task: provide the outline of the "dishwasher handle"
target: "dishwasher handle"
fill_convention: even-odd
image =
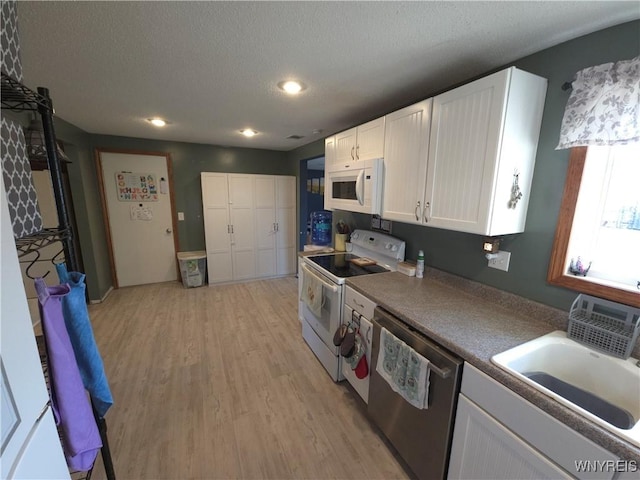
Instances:
[[[436,344],[421,334],[399,320],[397,320],[388,313],[379,307],[375,309],[374,319],[381,327],[385,327],[385,323],[393,325],[400,329],[403,335],[411,337],[416,341],[433,349],[437,349],[439,354],[446,358],[454,364],[459,363],[457,359],[451,358],[451,355],[444,351]],[[446,379],[452,375],[452,369],[447,366],[441,368],[435,365],[431,359],[427,358],[427,356],[416,350],[417,353],[429,360],[429,369],[441,378]],[[403,338],[398,337],[400,341],[406,342]]]
[[[442,369],[436,366],[430,361],[429,364],[429,369],[440,377],[444,379],[448,378],[451,374],[451,369],[447,367],[446,367]]]

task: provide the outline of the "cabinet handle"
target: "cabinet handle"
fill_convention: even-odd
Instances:
[[[359,145],[357,145],[356,148],[356,159],[360,160],[359,159]]]
[[[416,219],[416,221],[419,221],[420,219],[420,201],[418,201],[414,211]]]
[[[279,231],[279,223],[276,223],[276,232]]]
[[[354,150],[355,148],[353,145],[351,151],[351,156],[352,160],[355,160],[354,154]]]
[[[429,219],[428,216],[428,211],[430,207],[430,202],[426,202],[425,204],[424,213],[424,219],[425,223],[428,223]]]

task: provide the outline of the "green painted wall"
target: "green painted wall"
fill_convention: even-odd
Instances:
[[[640,54],[640,21],[635,21],[591,34],[529,56],[513,63],[517,67],[548,79],[548,86],[525,232],[507,237],[500,248],[512,252],[509,273],[489,268],[481,250],[483,240],[480,236],[394,222],[392,233],[407,242],[407,259],[416,259],[419,248],[425,250],[425,264],[550,305],[568,310],[577,293],[548,285],[545,281],[568,164],[569,150],[556,150],[561,121],[569,94],[561,88],[564,82],[573,80],[575,72],[583,68],[608,62],[632,58]],[[358,214],[342,214],[361,228],[370,228],[370,217]]]
[[[70,166],[70,179],[85,272],[87,276],[87,288],[90,300],[99,300],[109,291],[112,283],[101,202],[96,170],[95,149],[102,148],[141,151],[166,152],[171,155],[176,209],[185,213],[185,220],[178,222],[179,247],[181,251],[201,250],[205,249],[200,180],[200,171],[289,175],[297,175],[297,166],[288,157],[286,152],[226,147],[187,143],[90,134],[56,117],[55,126],[58,138],[64,142],[66,151],[73,162]]]
[[[415,258],[418,248],[426,251],[426,264],[551,305],[567,309],[575,296],[574,292],[546,285],[546,274],[568,161],[568,151],[555,151],[561,117],[569,94],[560,88],[565,81],[571,80],[576,71],[587,66],[634,57],[640,53],[640,21],[635,21],[588,35],[519,60],[513,63],[518,67],[547,78],[549,83],[525,233],[508,237],[501,248],[512,252],[510,271],[506,273],[488,268],[481,251],[481,236],[395,223],[393,233],[407,241],[407,258]],[[199,250],[204,248],[204,241],[199,176],[200,171],[299,175],[300,161],[324,155],[324,141],[320,140],[289,152],[258,150],[89,134],[62,120],[56,119],[56,134],[64,141],[68,154],[74,162],[70,168],[70,174],[89,295],[92,300],[100,299],[112,285],[95,166],[94,147],[167,152],[172,156],[176,205],[177,210],[185,212],[185,222],[179,222],[178,232],[181,250]],[[343,213],[351,223],[361,228],[369,228],[369,216]],[[51,92],[54,103],[56,92]]]
[[[242,148],[222,147],[207,145],[99,135],[92,135],[92,141],[95,148],[127,149],[141,151],[168,152],[172,159],[175,202],[177,212],[185,212],[185,220],[178,223],[179,249],[183,251],[204,250],[205,246],[200,177],[200,172],[252,173],[256,174],[295,175],[297,170],[287,158],[286,152]]]

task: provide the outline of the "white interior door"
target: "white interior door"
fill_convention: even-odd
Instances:
[[[177,279],[176,257],[168,169],[168,157],[164,155],[139,153],[118,153],[101,151],[99,156],[104,196],[106,204],[116,279],[119,287],[173,281]]]
[[[0,478],[70,478],[51,411],[47,404],[49,398],[28,309],[25,290],[22,282],[15,241],[3,182],[0,182],[0,285],[1,296],[0,307],[0,402]]]

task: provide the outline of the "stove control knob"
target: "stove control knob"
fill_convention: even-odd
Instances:
[[[397,245],[393,245],[391,248],[392,252],[396,252],[398,250],[398,246]]]
[[[391,249],[391,245],[392,244],[389,243],[385,244],[385,249],[387,249],[387,250]]]
[[[354,232],[351,236],[351,239],[354,240],[358,239],[359,238],[359,234]]]

